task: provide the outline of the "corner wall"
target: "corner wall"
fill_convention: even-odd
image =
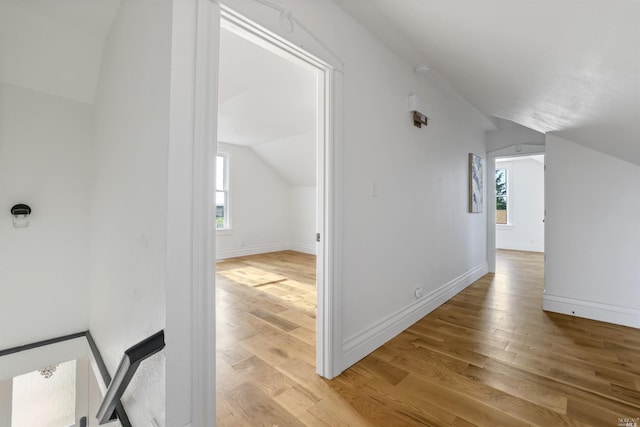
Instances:
[[[553,135],[547,135],[546,211],[546,249],[544,310],[556,312],[640,328],[640,267],[637,243],[640,239],[640,222],[637,217],[640,210],[640,167],[590,149]]]
[[[216,255],[218,259],[290,249],[290,224],[291,220],[289,188],[285,181],[249,147],[219,143],[217,151],[229,154],[229,184],[231,229],[217,231]]]
[[[290,249],[295,251],[316,255],[316,242],[315,238],[316,230],[316,222],[317,188],[313,186],[311,187],[290,187],[290,214],[291,218],[290,225]]]
[[[91,144],[92,108],[86,104],[0,82],[0,242],[0,281],[3,295],[0,301],[0,349],[3,349],[88,329],[88,279],[89,156]],[[26,203],[32,207],[31,223],[28,228],[13,228],[10,208],[17,203]]]
[[[168,152],[172,1],[168,0],[123,0],[105,44],[95,106],[95,148],[93,154],[93,190],[91,208],[91,256],[90,273],[91,295],[90,329],[110,372],[114,374],[126,349],[166,326],[165,272],[166,268]],[[165,384],[164,351],[142,363],[122,400],[133,425],[150,425],[154,419],[160,426],[165,426]]]

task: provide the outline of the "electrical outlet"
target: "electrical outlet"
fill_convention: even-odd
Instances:
[[[423,288],[420,287],[415,289],[415,298],[418,299],[422,297],[424,292]]]

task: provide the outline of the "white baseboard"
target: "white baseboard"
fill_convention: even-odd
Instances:
[[[299,252],[307,254],[316,255],[316,246],[315,244],[309,245],[303,244],[291,243],[289,249],[293,251]]]
[[[289,243],[283,243],[279,244],[258,245],[229,249],[216,252],[216,259],[219,260],[244,256],[247,256],[280,251],[290,250],[307,254],[316,255],[316,249],[315,245],[311,246],[301,244]]]
[[[543,310],[585,318],[609,323],[627,326],[636,328],[640,328],[640,310],[632,308],[605,304],[553,295],[545,293],[543,297]]]
[[[346,369],[375,350],[382,345],[434,310],[452,297],[483,276],[488,273],[488,264],[485,262],[470,270],[446,284],[417,300],[406,307],[387,317],[366,330],[344,341],[342,345],[342,370]]]
[[[218,260],[237,257],[254,255],[273,252],[288,250],[290,249],[290,243],[282,243],[280,244],[257,245],[240,248],[236,248],[219,251],[216,251],[216,259]]]
[[[539,252],[544,252],[544,245],[535,245],[517,242],[496,242],[496,249],[514,250],[518,251]]]

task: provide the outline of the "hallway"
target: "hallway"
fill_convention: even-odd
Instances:
[[[277,313],[254,315],[261,305],[267,310],[283,303],[258,288],[243,287],[244,298],[227,298],[231,282],[223,279],[218,285],[218,327],[218,425],[385,425],[510,425],[560,426],[565,425],[618,425],[619,419],[640,417],[640,330],[541,311],[544,272],[542,254],[510,251],[497,251],[497,274],[484,277],[332,381],[323,380],[314,374],[314,348],[307,338],[293,336],[286,329],[295,311],[291,306],[282,310],[286,318]]]

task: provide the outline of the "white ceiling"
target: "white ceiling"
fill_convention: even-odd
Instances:
[[[219,142],[249,146],[291,186],[314,186],[316,162],[317,84],[318,73],[264,49],[227,30],[222,29],[220,47],[218,138]]]
[[[34,14],[47,17],[65,24],[80,31],[86,32],[104,38],[108,33],[119,6],[122,0],[1,0],[0,3],[16,6],[24,9]]]
[[[218,139],[222,142],[249,146],[283,139],[315,131],[316,127],[316,110],[317,74],[223,29],[221,33],[220,52],[218,132]]]
[[[640,0],[486,0],[333,0],[412,65],[430,64],[433,83],[443,78],[480,111],[487,116],[510,120],[543,133],[552,132],[609,154],[640,164]]]
[[[0,82],[5,83],[88,104],[93,104],[104,42],[122,0],[0,0]]]

